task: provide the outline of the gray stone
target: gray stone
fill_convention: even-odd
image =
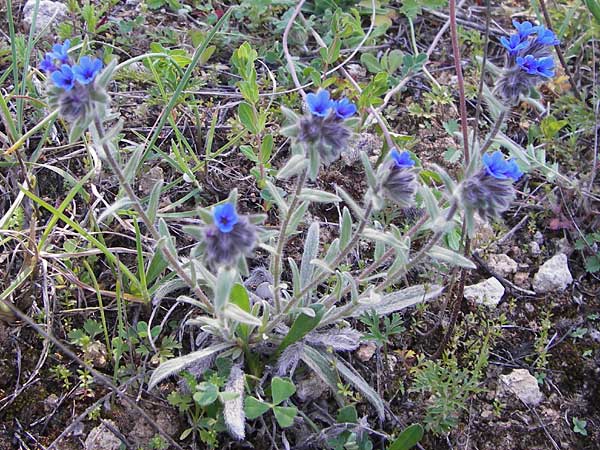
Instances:
[[[556,242],[557,251],[558,249],[557,253],[562,253],[568,256],[569,256],[573,253],[574,249],[567,238],[562,238]]]
[[[574,281],[569,270],[567,257],[565,254],[559,253],[547,261],[540,267],[538,272],[534,275],[533,282],[533,288],[536,293],[545,293],[559,291],[563,291]]]
[[[84,450],[119,450],[122,443],[103,423],[91,430],[85,440],[84,445]],[[116,424],[110,420],[106,420],[111,426],[117,429]]]
[[[500,393],[511,393],[518,397],[521,401],[530,406],[535,406],[542,402],[543,396],[536,378],[531,375],[527,369],[515,369],[507,375],[500,375],[500,380],[499,387]]]
[[[346,149],[342,152],[341,157],[342,160],[346,166],[351,166],[360,161],[360,152],[363,151],[367,154],[372,163],[376,162],[379,157],[381,152],[382,142],[381,138],[375,134],[369,133],[360,133],[353,136],[349,141]]]
[[[328,392],[329,388],[327,384],[320,378],[312,373],[307,378],[303,379],[298,382],[298,388],[296,393],[299,399],[304,402],[309,401],[313,401],[321,397]]]
[[[488,257],[488,264],[491,269],[499,275],[505,278],[517,271],[518,266],[517,262],[505,254],[493,254]]]
[[[497,279],[492,277],[479,283],[465,287],[464,292],[464,297],[469,300],[474,301],[477,303],[489,306],[495,306],[500,302],[505,291],[504,287]]]
[[[361,345],[359,349],[356,351],[356,355],[360,360],[364,362],[368,361],[372,358],[375,353],[377,349],[377,345],[374,342],[370,341]]]
[[[35,21],[34,31],[39,31],[48,27],[51,23],[55,24],[66,18],[68,11],[66,5],[58,1],[40,0]],[[36,0],[28,0],[23,7],[24,22],[31,28],[33,21],[33,16],[35,9]]]
[[[540,246],[536,241],[532,241],[529,245],[530,254],[534,256],[537,256],[541,254],[541,250]]]

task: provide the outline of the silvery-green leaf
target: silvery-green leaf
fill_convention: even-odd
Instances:
[[[341,198],[350,208],[358,218],[362,218],[364,215],[364,211],[354,200],[344,189],[336,185],[336,192]]]
[[[363,379],[361,375],[348,365],[341,359],[334,356],[333,357],[335,361],[335,366],[341,375],[361,393],[363,397],[369,401],[375,408],[381,421],[385,418],[385,406],[383,400],[377,392],[370,386],[368,382]]]
[[[230,372],[229,378],[226,385],[224,394],[229,394],[231,395],[221,397],[223,402],[223,418],[229,432],[234,439],[243,440],[245,437],[245,414],[243,405],[244,401],[244,372],[238,366],[234,366]]]
[[[422,302],[428,301],[437,297],[442,293],[444,287],[436,285],[416,285],[383,296],[379,302],[375,304],[361,305],[351,313],[351,317],[359,317],[365,313],[374,310],[378,315],[383,316],[393,313]]]
[[[170,376],[180,372],[191,365],[214,355],[232,347],[233,347],[234,343],[220,343],[186,355],[168,360],[160,365],[157,369],[154,370],[150,378],[148,385],[149,390],[153,389],[159,382]]]
[[[114,57],[107,65],[97,76],[95,80],[95,84],[99,87],[106,89],[108,84],[112,78],[115,68],[117,65],[117,61]]]
[[[264,250],[268,252],[273,255],[275,255],[277,252],[276,248],[270,245],[263,243],[259,243],[258,246],[259,247]]]
[[[435,259],[447,262],[453,265],[470,269],[475,269],[476,265],[470,260],[462,255],[458,253],[440,246],[434,245],[427,253],[427,255]]]
[[[433,194],[432,190],[427,186],[421,184],[418,190],[422,198],[425,208],[432,219],[437,218],[440,214],[437,200]]]
[[[214,220],[211,210],[204,208],[198,208],[197,211],[198,214],[204,223],[208,225],[209,224],[213,224]]]
[[[288,263],[290,267],[292,274],[293,292],[294,296],[298,295],[302,288],[300,271],[296,263],[292,258],[288,258]]]
[[[104,220],[113,215],[115,215],[120,211],[132,205],[133,201],[127,197],[122,197],[116,201],[111,205],[104,210],[98,218],[97,221],[99,224],[104,222]]]
[[[212,289],[214,290],[215,285],[217,279],[212,273],[202,262],[197,259],[194,259],[191,261],[193,269],[189,272],[193,273],[195,278],[202,281],[206,284]]]
[[[288,206],[284,200],[278,188],[269,181],[265,179],[265,186],[271,196],[283,215],[287,214]]]
[[[323,357],[321,353],[317,350],[308,345],[304,345],[301,357],[302,361],[326,384],[327,384],[332,391],[337,397],[339,378],[329,359]]]
[[[456,190],[456,186],[457,187],[455,182],[442,167],[435,164],[433,164],[436,173],[439,175],[443,182],[445,186],[446,190],[449,194],[453,194]]]
[[[220,268],[217,275],[214,297],[214,306],[216,312],[224,311],[225,305],[229,303],[229,296],[237,275],[237,271],[230,268]]]
[[[147,212],[148,217],[151,223],[155,221],[160,199],[160,195],[161,195],[164,182],[161,178],[154,185],[150,194]]]
[[[349,210],[346,206],[343,209],[341,224],[340,235],[340,247],[343,248],[349,243],[352,235],[352,218]]]
[[[314,259],[310,261],[313,265],[317,266],[322,269],[328,273],[332,274],[335,273],[335,270],[329,266],[326,262],[320,259]]]
[[[229,319],[234,320],[241,323],[254,326],[262,326],[262,320],[248,312],[245,311],[238,306],[232,303],[228,303],[224,308],[224,316]]]
[[[281,111],[285,117],[289,122],[294,123],[298,122],[299,118],[300,118],[295,112],[288,108],[284,106],[281,106]]]
[[[177,302],[185,303],[204,309],[204,305],[200,302],[199,301],[188,296],[182,295],[177,297]]]
[[[300,199],[314,202],[331,203],[340,202],[341,198],[334,194],[325,191],[314,189],[304,188],[300,195]]]
[[[300,283],[301,289],[309,285],[314,271],[314,267],[310,262],[318,256],[320,227],[318,221],[314,221],[310,226],[307,233],[304,246],[304,251],[302,257],[300,269]]]
[[[331,243],[323,260],[324,261],[328,264],[332,263],[339,255],[340,251],[340,242],[339,238],[335,238]]]
[[[378,230],[371,228],[365,227],[362,234],[365,238],[370,239],[377,242],[381,242],[397,249],[402,249],[406,248],[405,242],[397,238],[391,233]]]
[[[278,172],[276,176],[277,179],[287,179],[298,174],[307,168],[309,162],[307,158],[303,155],[293,155],[289,160]]]
[[[309,147],[308,153],[309,157],[309,169],[308,173],[309,179],[314,181],[317,178],[321,162],[320,154],[315,145]]]
[[[167,224],[165,220],[161,218],[158,222],[158,229],[161,239],[157,244],[158,247],[162,246],[166,247],[171,254],[175,256],[178,254],[174,244],[174,240],[170,234]]]
[[[286,231],[286,235],[288,236],[296,232],[297,228],[305,216],[305,214],[309,205],[309,201],[303,201],[295,210],[292,214]]]
[[[365,173],[367,180],[368,186],[374,190],[377,190],[377,184],[378,186],[377,178],[367,155],[364,151],[360,151],[360,156],[363,166],[365,169]]]
[[[187,287],[187,284],[182,280],[178,279],[174,279],[163,283],[155,290],[153,294],[152,299],[153,304],[156,304],[163,300],[169,294],[183,288]]]

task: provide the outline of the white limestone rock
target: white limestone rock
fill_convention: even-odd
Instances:
[[[499,392],[501,393],[511,393],[513,394],[526,404],[530,406],[536,406],[542,402],[544,397],[540,390],[539,385],[535,377],[531,375],[527,369],[515,369],[507,375],[500,375]]]
[[[539,294],[559,291],[560,292],[565,290],[573,281],[572,275],[569,270],[567,257],[565,254],[559,253],[547,261],[540,267],[538,272],[534,275],[533,282],[533,288],[535,292]]]
[[[66,18],[68,13],[68,9],[66,5],[58,1],[44,0],[40,0],[35,21],[34,31],[39,31],[43,29],[50,29],[49,25],[52,24],[56,25]],[[28,0],[23,7],[23,15],[25,24],[30,28],[32,27],[33,23],[36,0]]]
[[[512,274],[516,272],[518,268],[518,263],[505,254],[490,254],[488,260],[488,264],[492,270],[502,277],[507,277]]]
[[[500,302],[505,291],[504,287],[497,279],[492,277],[479,283],[465,287],[464,292],[464,297],[469,300],[488,306],[495,306]]]

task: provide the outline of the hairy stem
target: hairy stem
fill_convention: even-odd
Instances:
[[[304,170],[300,176],[298,177],[296,187],[289,208],[280,228],[279,236],[274,257],[272,270],[274,282],[273,283],[275,309],[278,314],[281,310],[280,291],[280,284],[281,278],[283,249],[287,240],[287,228],[294,212],[299,202],[299,197],[307,177],[307,170]]]
[[[126,179],[117,162],[114,158],[110,149],[104,139],[105,133],[101,119],[95,116],[93,124],[101,141],[102,147],[107,161],[131,201],[134,208],[150,233],[153,239],[158,243],[161,239],[160,234],[146,213],[140,201],[137,197],[132,187]],[[171,267],[195,294],[205,307],[208,312],[212,311],[213,307],[211,302],[206,295],[188,275],[180,264],[175,255],[165,246],[159,246],[163,255]]]

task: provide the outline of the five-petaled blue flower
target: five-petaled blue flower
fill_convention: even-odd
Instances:
[[[46,54],[44,58],[40,63],[40,67],[39,65],[40,70],[46,73],[51,73],[57,70],[59,70],[58,69],[54,63],[53,60],[49,54]]]
[[[235,224],[238,224],[239,218],[235,210],[235,206],[230,203],[224,203],[215,207],[213,211],[213,219],[215,224],[219,229],[222,233],[228,233],[232,231]]]
[[[334,103],[335,111],[336,116],[341,119],[345,120],[351,117],[355,114],[357,110],[356,105],[346,98],[343,98]]]
[[[497,151],[492,154],[484,154],[482,159],[487,173],[494,178],[502,180],[510,178],[516,182],[523,174],[520,170],[514,159],[505,160],[501,151]]]
[[[55,71],[51,74],[51,78],[54,83],[57,87],[61,88],[66,91],[70,91],[74,87],[75,81],[75,77],[72,70],[70,66],[64,63],[59,69]]]
[[[335,102],[330,99],[330,93],[326,90],[319,90],[317,94],[309,93],[306,100],[310,111],[313,115],[321,117],[327,117],[329,114],[331,109],[335,108]]]
[[[554,61],[552,57],[544,57],[537,59],[532,55],[527,55],[524,57],[517,57],[516,61],[518,65],[530,75],[536,75],[541,76],[546,78],[550,78],[555,75],[554,68]]]
[[[529,45],[528,40],[521,40],[520,34],[513,34],[508,37],[510,38],[501,37],[500,41],[502,45],[506,48],[511,56],[518,54],[522,50],[526,49]]]
[[[534,33],[538,30],[538,27],[532,25],[532,22],[526,21],[520,23],[513,19],[512,23],[518,33],[518,35],[521,39],[525,39],[528,36]]]
[[[102,62],[97,58],[91,58],[87,56],[83,56],[77,66],[73,66],[72,70],[76,80],[80,83],[84,85],[91,83],[94,79],[96,75],[102,68]]]
[[[554,33],[554,32],[540,25],[537,35],[536,41],[543,45],[554,46],[560,44],[559,40]]]
[[[67,39],[63,44],[56,44],[52,47],[52,51],[47,54],[49,56],[53,59],[59,60],[62,64],[66,64],[68,61],[68,51],[70,47],[70,40]]]
[[[406,168],[414,166],[415,164],[414,160],[411,157],[409,152],[405,151],[401,153],[395,148],[390,151],[390,155],[394,162],[396,167],[401,168]]]

